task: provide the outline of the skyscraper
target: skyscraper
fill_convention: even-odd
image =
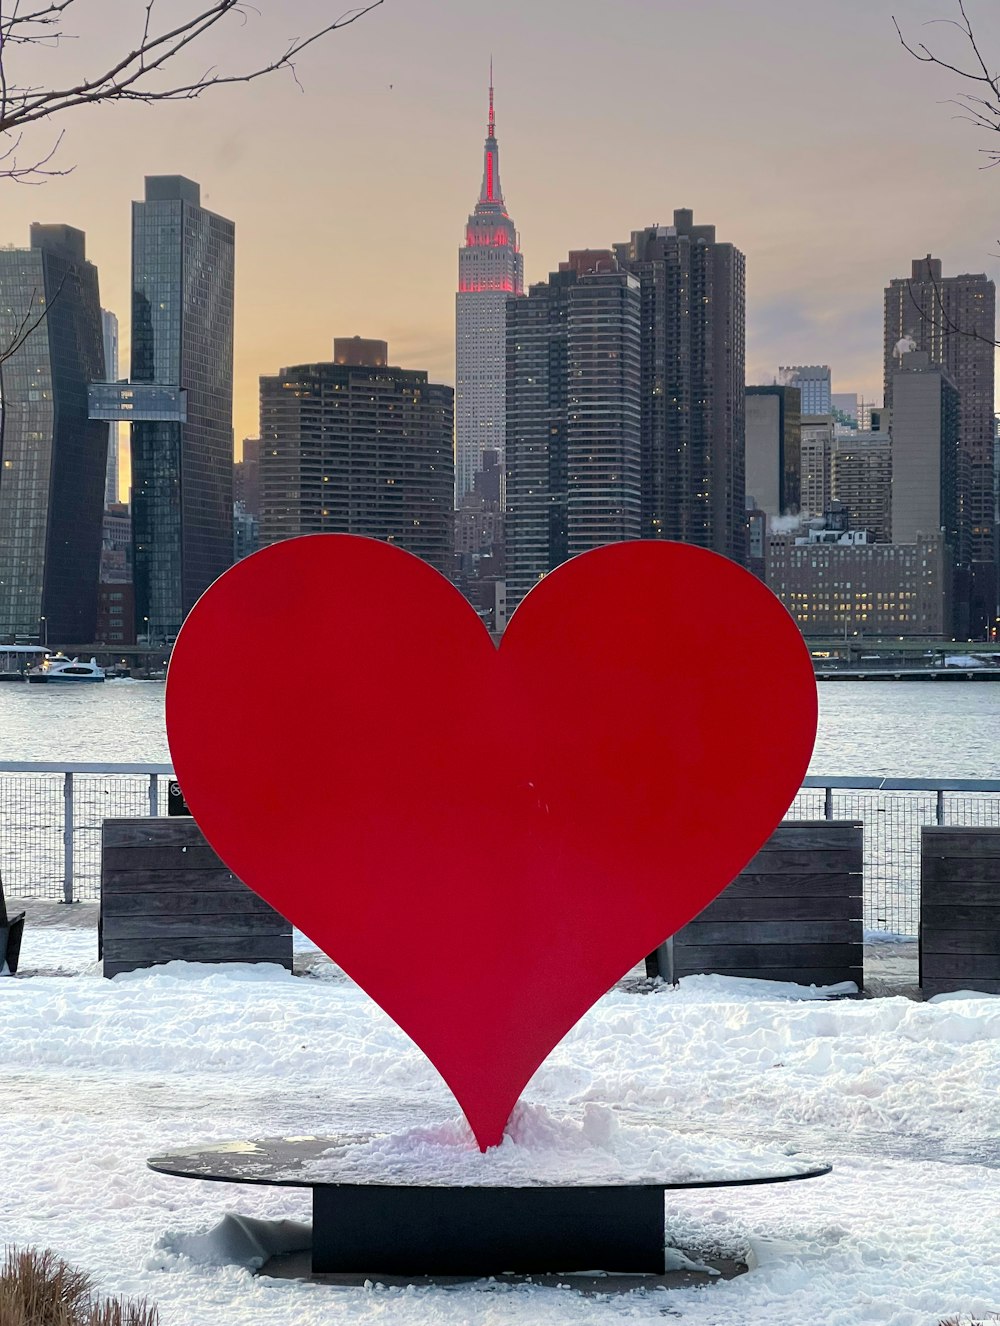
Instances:
[[[29,249],[0,249],[0,348],[14,350],[0,365],[0,636],[47,644],[90,644],[95,635],[108,440],[108,425],[88,420],[88,382],[104,377],[104,357],[97,269],[85,259],[85,234],[67,225],[32,225]]]
[[[145,200],[133,203],[132,384],[150,384],[182,401],[175,418],[134,416],[131,438],[136,620],[138,632],[154,643],[173,638],[194,602],[233,561],[233,446],[232,417],[234,262],[234,223],[201,207],[199,185],[178,175],[146,178]]]
[[[869,530],[877,542],[892,541],[892,462],[891,439],[888,431],[846,430],[834,436],[831,450],[830,483],[831,499],[847,507],[851,530]]]
[[[511,299],[507,313],[507,412],[508,456],[506,536],[507,612],[511,612],[536,582],[568,558],[608,543],[642,536],[641,467],[641,300],[639,280],[621,269],[611,252],[574,252],[546,282],[532,286],[527,299]]]
[[[814,517],[823,517],[828,510],[831,498],[831,457],[834,434],[834,423],[831,415],[803,415],[801,423],[801,475],[800,510],[803,515]]]
[[[831,372],[829,366],[811,365],[813,366],[783,366],[778,368],[778,379],[781,384],[798,387],[801,393],[801,415],[828,415],[832,413]]]
[[[474,489],[474,476],[481,468],[484,451],[498,452],[502,470],[505,466],[505,313],[508,297],[523,294],[523,263],[517,231],[506,209],[499,175],[499,150],[495,132],[494,97],[491,66],[488,120],[481,191],[473,213],[468,218],[464,244],[459,253],[459,285],[456,301],[456,461],[455,506]]]
[[[885,291],[884,355],[885,407],[894,409],[893,384],[901,342],[912,341],[914,349],[928,353],[931,363],[942,366],[959,392],[959,519],[964,528],[961,545],[968,548],[968,634],[979,639],[992,626],[997,606],[997,555],[993,497],[993,460],[995,345],[995,285],[984,273],[943,277],[941,260],[929,256],[912,262],[911,277],[892,279]],[[962,591],[956,593],[956,627],[963,634]]]
[[[243,442],[243,450],[242,459],[234,464],[234,502],[242,505],[246,513],[253,518],[260,518],[260,480],[261,442],[259,438],[245,438]]]
[[[102,308],[101,313],[104,350],[105,376],[108,381],[117,382],[119,373],[119,326],[116,314]],[[108,453],[106,473],[105,505],[109,506],[118,503],[119,475],[119,424],[111,421],[108,425]]]
[[[642,452],[643,537],[671,539],[706,547],[744,564],[746,556],[745,467],[745,258],[732,244],[716,241],[715,226],[694,224],[691,210],[677,209],[671,226],[653,226],[632,233],[631,240],[614,246],[621,267],[639,277],[642,300]]]
[[[942,535],[959,567],[968,564],[967,530],[960,518],[959,467],[961,404],[958,391],[946,371],[925,352],[914,352],[901,355],[891,381],[892,399],[892,535],[894,543],[913,544],[919,536]]]
[[[261,377],[260,543],[263,547],[289,537],[319,533],[350,533],[394,543],[448,574],[453,561],[453,389],[428,382],[427,372],[389,366],[386,342],[339,337],[334,344],[334,361],[286,367],[278,375]]]
[[[756,501],[757,507],[771,517],[797,514],[800,506],[801,474],[801,395],[798,387],[768,386],[750,386],[746,390],[746,493]]]

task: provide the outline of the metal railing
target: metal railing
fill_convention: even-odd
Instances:
[[[173,776],[170,764],[126,764],[23,762],[0,762],[0,871],[7,894],[69,902],[98,899],[100,890],[100,830],[104,818],[157,815],[166,811],[166,780]]]
[[[120,764],[0,762],[0,872],[7,894],[68,902],[97,899],[100,891],[100,834],[104,818],[165,814],[170,764]],[[865,922],[866,928],[916,936],[919,917],[919,859],[921,826],[929,824],[1000,825],[1000,780],[904,779],[808,776],[789,811],[789,818],[859,819],[865,824]]]

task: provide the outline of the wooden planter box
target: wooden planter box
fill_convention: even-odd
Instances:
[[[213,962],[270,962],[292,970],[292,925],[234,876],[211,849],[194,820],[187,818],[128,818],[103,821],[100,932],[100,953],[105,977],[174,960]]]
[[[1000,828],[927,826],[921,830],[920,982],[925,997],[966,989],[989,993],[1000,993]]]
[[[861,989],[863,981],[863,825],[856,821],[784,821],[740,875],[690,923],[673,937],[673,979],[701,972],[822,986],[853,980]],[[663,974],[655,955],[646,961],[649,975]]]

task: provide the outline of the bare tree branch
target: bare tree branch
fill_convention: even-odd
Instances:
[[[21,0],[0,0],[0,147],[7,146],[0,159],[12,162],[6,170],[0,165],[0,177],[27,181],[59,173],[50,166],[60,141],[30,165],[16,163],[25,127],[56,118],[81,106],[136,101],[147,103],[195,99],[210,89],[254,81],[285,70],[297,81],[296,59],[323,38],[350,26],[382,4],[384,0],[367,0],[303,36],[291,37],[273,57],[238,70],[224,70],[213,64],[197,76],[173,73],[216,29],[220,36],[237,23],[244,29],[256,14],[245,0],[200,0],[200,7],[181,22],[156,22],[167,7],[158,0],[145,0],[133,45],[108,63],[100,73],[75,81],[45,87],[16,81],[12,56],[21,48],[56,47],[72,35],[64,26],[78,0],[58,0],[24,9]]]
[[[932,287],[934,308],[929,316],[914,293],[912,281],[907,280],[907,289],[910,301],[922,321],[929,322],[946,336],[959,336],[969,339],[983,341],[995,345],[1000,345],[994,337],[986,335],[979,330],[960,326],[954,319],[946,307],[944,302],[940,284],[928,264],[928,279]]]
[[[905,51],[921,63],[934,65],[954,75],[975,87],[976,91],[960,92],[947,103],[958,107],[961,112],[956,118],[967,121],[979,129],[1000,135],[1000,72],[992,72],[984,54],[966,6],[966,0],[955,0],[960,17],[956,19],[940,19],[924,25],[950,27],[957,30],[968,57],[966,64],[946,59],[921,42],[914,43],[906,39],[894,15],[892,19],[899,40]],[[956,323],[946,308],[938,282],[929,269],[929,276],[934,292],[934,311],[929,320],[946,335],[955,335],[999,345],[992,328],[989,335],[976,328],[962,327]],[[983,170],[1000,164],[1000,147],[979,149],[988,159]],[[929,317],[913,293],[912,284],[908,282],[909,297],[923,320]]]
[[[901,45],[914,58],[923,63],[935,65],[974,86],[975,90],[960,92],[949,102],[962,112],[956,118],[965,120],[980,129],[1000,134],[1000,73],[991,71],[982,50],[966,8],[965,0],[956,0],[960,18],[936,20],[924,26],[941,25],[956,28],[961,36],[962,45],[968,49],[969,59],[965,64],[946,59],[933,51],[924,43],[914,43],[906,39],[895,16],[892,20]],[[1000,148],[982,148],[981,152],[989,158],[984,169],[1000,164]]]

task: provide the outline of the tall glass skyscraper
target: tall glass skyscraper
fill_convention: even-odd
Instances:
[[[108,381],[117,382],[119,373],[119,324],[115,314],[107,310],[101,310],[103,332],[105,367],[105,374]],[[119,473],[119,424],[111,421],[108,425],[108,454],[106,474],[105,506],[118,503]]]
[[[180,176],[147,177],[144,201],[133,203],[133,272],[131,382],[152,385],[180,392],[185,403],[184,420],[136,420],[131,435],[136,631],[153,643],[173,639],[194,602],[233,561],[233,443],[232,418],[234,266],[235,224],[201,207],[199,185]]]
[[[502,468],[505,460],[505,315],[508,298],[523,294],[523,264],[516,227],[507,212],[499,174],[499,150],[496,136],[491,68],[488,121],[481,192],[473,213],[468,218],[464,245],[459,253],[459,287],[456,304],[456,452],[455,489],[456,505],[474,490],[475,475],[483,468],[483,454],[488,451],[498,452]]]
[[[15,350],[0,366],[0,638],[55,645],[92,643],[95,636],[108,435],[108,425],[88,419],[88,382],[104,377],[104,357],[97,269],[86,260],[84,233],[67,225],[32,225],[29,249],[0,249],[0,348]]]

